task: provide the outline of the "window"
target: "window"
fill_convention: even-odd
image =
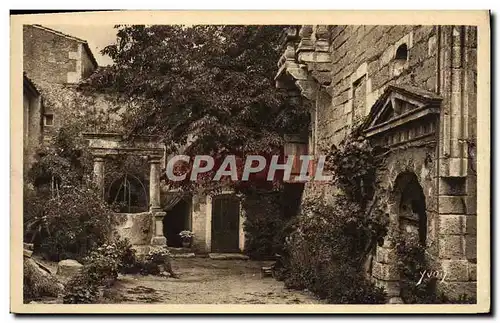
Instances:
[[[408,67],[408,48],[405,42],[397,48],[394,60],[393,67],[393,76],[398,76],[402,73],[404,69]]]
[[[44,117],[44,125],[47,126],[53,126],[54,124],[54,118],[53,114],[45,114]]]
[[[408,49],[406,44],[402,44],[397,48],[396,53],[395,59],[398,60],[402,60],[406,61],[408,58]]]
[[[352,99],[353,99],[351,120],[352,120],[351,124],[359,120],[359,118],[363,116],[366,110],[366,74],[353,82],[352,87]]]

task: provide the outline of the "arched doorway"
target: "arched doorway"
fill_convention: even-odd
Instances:
[[[146,187],[142,181],[135,175],[127,173],[122,173],[124,174],[115,175],[106,192],[106,201],[110,204],[116,205],[119,209],[119,213],[136,213],[148,211],[148,196]]]
[[[164,235],[167,239],[167,245],[170,247],[178,248],[182,247],[182,241],[179,235],[180,232],[184,230],[191,230],[191,203],[189,198],[185,197],[178,200],[173,207],[166,211],[166,215],[163,220],[163,231]]]
[[[425,195],[416,175],[412,172],[403,172],[396,177],[395,188],[395,194],[398,210],[398,225],[401,233],[410,235],[417,236],[420,243],[424,246],[426,245],[427,235],[427,219]]]

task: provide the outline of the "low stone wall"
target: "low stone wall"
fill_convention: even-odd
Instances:
[[[118,222],[115,228],[115,232],[122,238],[128,239],[129,241],[139,254],[146,253],[149,248],[150,242],[153,235],[153,215],[149,212],[145,212],[141,213],[116,213],[117,222]]]

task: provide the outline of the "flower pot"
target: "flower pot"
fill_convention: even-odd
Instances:
[[[191,246],[191,241],[189,240],[183,240],[182,242],[182,246],[185,248],[190,248]]]

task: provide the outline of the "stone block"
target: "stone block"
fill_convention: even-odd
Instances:
[[[476,282],[468,281],[470,282],[453,282],[444,280],[446,281],[438,283],[438,290],[442,292],[450,298],[455,299],[459,298],[462,295],[467,295],[470,297],[476,297],[477,293],[477,286]]]
[[[467,166],[468,158],[454,157],[452,158],[448,158],[448,175],[454,177],[463,177],[467,175]],[[460,153],[460,150],[455,150],[457,151],[452,150],[452,155]],[[453,143],[453,140],[450,141]]]
[[[195,253],[191,252],[189,253],[179,253],[171,254],[171,257],[174,258],[193,258],[195,257]]]
[[[79,54],[78,52],[70,51],[68,53],[68,58],[71,59],[78,60],[79,58]]]
[[[468,270],[468,279],[471,281],[477,281],[477,264],[470,262],[469,261]]]
[[[395,49],[393,45],[391,45],[384,51],[380,57],[379,61],[379,66],[384,66],[388,64],[393,58],[395,54]]]
[[[69,71],[71,72],[67,72],[67,78],[66,82],[69,83],[75,83],[79,82],[80,78],[80,74],[79,76],[77,72]]]
[[[436,54],[437,44],[437,37],[435,34],[428,39],[428,56],[432,56]]]
[[[444,277],[444,281],[469,281],[469,272],[468,268],[469,262],[468,260],[444,260],[441,262],[441,266],[443,273]]]
[[[475,215],[467,215],[466,218],[466,234],[472,235],[476,235],[477,233],[477,216]]]
[[[417,43],[427,38],[432,34],[434,26],[427,26],[423,25],[425,26],[420,26],[415,29],[414,32],[413,39],[414,43]]]
[[[152,245],[161,246],[165,246],[167,242],[166,237],[158,236],[154,236],[156,237],[152,237],[151,240],[150,244]]]
[[[376,252],[376,261],[381,263],[388,264],[393,264],[396,262],[397,256],[394,249],[391,249],[378,246]]]
[[[115,229],[118,234],[121,238],[125,238],[129,240],[132,245],[144,245],[149,244],[152,236],[153,230],[153,217],[151,213],[147,212],[141,213],[120,213],[115,215],[117,222]]]
[[[469,235],[465,236],[465,254],[468,260],[469,259],[477,259],[477,239],[475,235]]]
[[[439,195],[458,196],[462,196],[467,194],[466,189],[466,178],[462,177],[446,177],[440,178],[439,185]]]
[[[462,196],[440,196],[439,199],[439,213],[444,214],[465,214],[465,210],[466,212],[464,197]]]
[[[385,264],[377,262],[374,262],[373,265],[372,272],[372,276],[378,279],[388,281],[397,281],[401,278],[398,271],[396,265]]]
[[[455,235],[464,234],[466,230],[466,215],[443,214],[439,214],[440,224],[440,233],[444,235]]]
[[[235,253],[209,253],[208,256],[210,259],[215,260],[247,260],[250,258],[249,257],[243,254]]]
[[[460,235],[440,235],[439,240],[439,258],[446,259],[457,259],[465,257],[464,242],[464,237]]]
[[[75,260],[70,259],[66,259],[59,262],[57,268],[57,275],[69,278],[74,276],[80,272],[83,266],[82,264]]]
[[[466,214],[477,214],[477,196],[473,195],[475,196],[469,196],[465,197],[465,200]]]

